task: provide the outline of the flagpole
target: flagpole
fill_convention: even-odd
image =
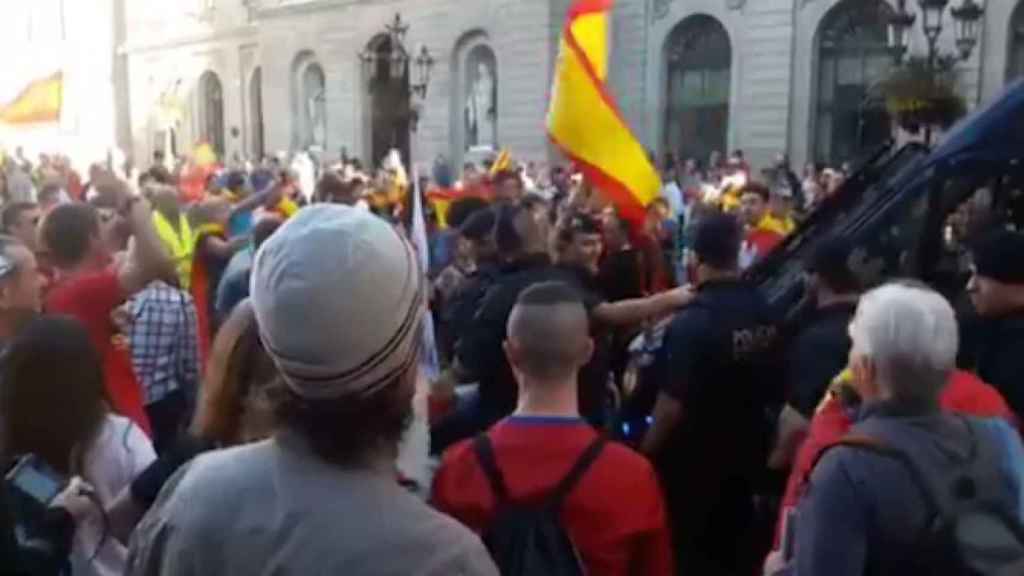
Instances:
[[[420,354],[414,403],[413,420],[402,440],[396,465],[404,476],[415,481],[424,497],[429,495],[432,475],[429,454],[428,400],[431,385],[439,376],[440,368],[434,333],[433,317],[428,305],[421,324]],[[417,136],[417,132],[412,130],[410,136],[409,172],[411,181],[409,185],[411,217],[409,221],[409,237],[416,249],[421,269],[420,273],[426,276],[429,270],[430,259],[422,192],[419,180],[419,169],[414,161]]]

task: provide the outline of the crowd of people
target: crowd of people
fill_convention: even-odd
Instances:
[[[919,281],[897,279],[871,287],[850,267],[854,247],[841,237],[823,238],[807,261],[804,300],[796,310],[779,310],[742,275],[841,187],[848,170],[808,168],[797,178],[784,156],[756,177],[740,151],[705,163],[666,158],[662,192],[639,221],[625,216],[585,179],[564,166],[466,165],[457,182],[443,158],[416,184],[393,155],[371,176],[350,160],[323,167],[311,179],[274,160],[226,169],[156,157],[132,182],[98,164],[84,184],[59,155],[33,170],[18,153],[5,168],[0,255],[0,454],[4,468],[30,460],[62,481],[35,515],[13,476],[0,492],[0,573],[113,575],[256,574],[539,574],[750,575],[1024,573],[1024,452],[1017,430],[1024,412],[1020,347],[1024,334],[1024,234],[994,224],[963,243],[970,270],[968,313]],[[399,444],[415,418],[426,418],[435,470],[427,486],[397,468]],[[415,193],[451,201],[427,203],[429,269],[423,270],[415,242]],[[441,375],[423,383],[422,359],[435,341]],[[413,408],[422,391],[428,396],[425,415]]]

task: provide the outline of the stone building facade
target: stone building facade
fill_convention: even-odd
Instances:
[[[140,159],[158,149],[186,152],[195,141],[208,140],[229,159],[317,146],[329,159],[344,153],[372,163],[390,144],[409,148],[417,160],[431,160],[443,154],[454,166],[489,145],[510,150],[517,159],[548,161],[557,158],[544,133],[544,118],[559,37],[570,0],[187,0],[155,3],[148,0],[119,0],[125,3],[126,39],[118,55],[126,59],[127,105],[120,120],[130,126],[131,141],[122,144]],[[891,0],[617,0],[612,25],[611,90],[636,135],[652,151],[704,158],[714,150],[743,149],[753,165],[765,165],[778,152],[788,152],[795,165],[815,159],[834,162],[848,161],[893,132],[885,116],[864,96],[889,65],[885,23]],[[1008,80],[1024,73],[1024,0],[987,0],[980,44],[960,67],[961,89],[970,106],[998,94]],[[360,53],[387,53],[385,27],[398,14],[409,27],[402,42],[414,56],[423,45],[436,59],[414,137],[407,141],[408,86],[378,81],[385,70],[364,66]],[[940,43],[949,52],[955,47],[949,14]],[[920,52],[926,43],[917,25],[910,50]]]

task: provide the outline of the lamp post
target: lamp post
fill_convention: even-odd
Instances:
[[[408,126],[411,133],[410,145],[415,136],[431,78],[431,72],[437,61],[425,45],[420,45],[413,53],[406,47],[405,37],[409,27],[402,19],[400,14],[396,13],[392,21],[385,25],[386,44],[372,48],[368,47],[361,51],[358,55],[369,83],[370,92],[392,83],[398,83],[401,90],[408,90],[409,104],[407,110],[400,111],[408,120]]]
[[[950,10],[953,21],[957,54],[945,57],[951,61],[956,59],[967,60],[978,42],[980,31],[978,27],[985,10],[974,0],[961,0],[961,5]],[[941,55],[938,48],[938,40],[943,30],[946,10],[950,0],[917,0],[921,16],[922,30],[927,42],[927,69],[930,77],[934,77]],[[897,65],[901,64],[909,49],[910,32],[918,16],[907,9],[907,0],[897,0],[897,10],[889,17],[889,46]],[[931,145],[931,125],[925,125],[925,144]]]

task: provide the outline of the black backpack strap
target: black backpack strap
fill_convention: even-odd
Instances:
[[[487,477],[491,486],[492,491],[499,505],[508,501],[508,490],[502,474],[497,464],[493,445],[486,433],[476,437],[473,443],[474,451],[483,471]]]
[[[547,498],[545,506],[550,509],[558,509],[564,500],[586,472],[596,460],[607,443],[607,439],[603,435],[597,437],[584,451],[567,474],[556,486]]]

